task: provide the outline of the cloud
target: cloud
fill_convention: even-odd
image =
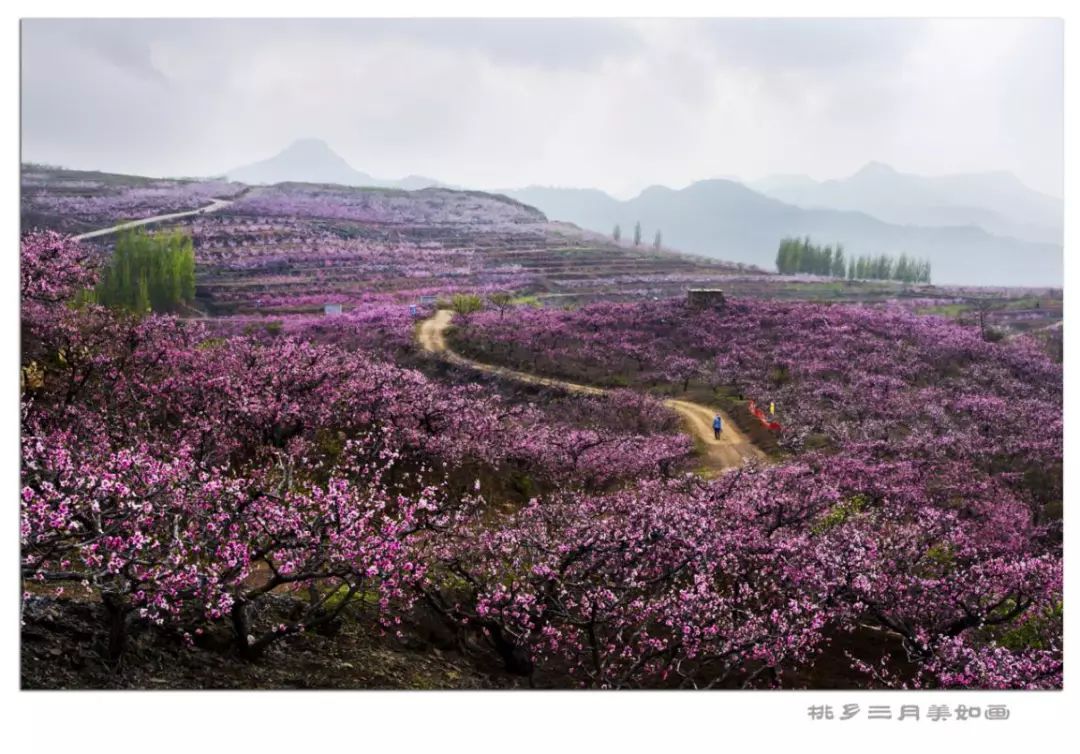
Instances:
[[[888,67],[903,59],[907,52],[917,46],[932,24],[921,19],[893,19],[885,21],[869,19],[718,19],[705,21],[697,25],[702,35],[717,52],[719,57],[732,64],[762,70],[832,71],[867,66]]]
[[[36,20],[23,22],[23,158],[149,174],[213,174],[272,154],[297,137],[323,137],[359,170],[390,178],[416,172],[466,186],[507,187],[531,183],[596,186],[625,196],[655,182],[678,186],[713,175],[732,174],[753,178],[775,171],[836,178],[874,159],[904,170],[933,173],[1007,168],[1038,189],[1061,193],[1063,100],[1061,22],[1050,20],[479,20]]]

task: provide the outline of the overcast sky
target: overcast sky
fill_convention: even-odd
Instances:
[[[1063,178],[1063,39],[1061,22],[1050,20],[569,20],[257,21],[253,20],[23,21],[22,159],[148,175],[210,175],[270,156],[297,138],[321,137],[357,169],[386,179],[418,174],[473,187],[515,187],[531,184],[599,187],[624,198],[657,182],[678,188],[698,179],[730,175],[753,180],[774,173],[803,173],[819,179],[846,176],[873,159],[903,171],[930,174],[1009,169],[1032,187],[1060,197]]]

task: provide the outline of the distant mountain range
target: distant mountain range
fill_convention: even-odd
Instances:
[[[747,184],[750,188],[790,204],[809,209],[818,208],[860,211],[890,223],[929,226],[975,225],[997,235],[1009,236],[1025,240],[1061,244],[1063,239],[1063,203],[1060,199],[1029,189],[1010,173],[1000,172],[929,177],[901,173],[884,164],[872,162],[847,179],[818,182],[805,176],[775,176]]]
[[[1063,282],[1061,231],[1063,212],[1061,201],[1029,190],[1010,175],[928,177],[904,176],[884,166],[872,165],[846,180],[818,183],[806,177],[789,176],[758,182],[759,192],[735,181],[717,179],[698,182],[680,190],[654,185],[629,201],[620,201],[598,190],[533,187],[503,192],[541,210],[550,218],[571,222],[592,230],[609,233],[620,224],[624,240],[631,237],[634,223],[641,222],[643,243],[648,243],[657,229],[662,231],[664,246],[738,262],[752,263],[773,270],[778,241],[785,236],[808,236],[820,243],[843,243],[848,255],[902,253],[931,260],[934,283],[1017,286],[1061,286]],[[800,206],[774,197],[780,193],[820,197]],[[845,204],[866,206],[861,211]]]
[[[292,182],[326,183],[353,186],[373,186],[413,190],[444,185],[433,179],[412,175],[398,180],[380,179],[353,168],[325,142],[319,139],[304,139],[296,141],[273,157],[228,171],[225,175],[230,180],[256,185]]]
[[[644,244],[660,229],[665,247],[773,269],[778,240],[786,236],[809,236],[818,243],[843,243],[849,256],[905,253],[930,260],[935,284],[1062,286],[1063,201],[1027,188],[1014,176],[1005,172],[931,177],[903,174],[882,163],[871,163],[847,179],[820,182],[801,175],[781,175],[747,183],[725,178],[704,180],[679,190],[653,185],[631,200],[621,201],[597,189],[532,187],[497,191],[539,209],[549,218],[607,234],[620,224],[624,240],[632,237],[634,223],[642,223]],[[435,186],[454,188],[431,178],[412,176],[397,180],[379,179],[353,168],[321,139],[298,140],[274,157],[227,172],[227,178],[254,185],[293,181],[396,188],[411,190]]]

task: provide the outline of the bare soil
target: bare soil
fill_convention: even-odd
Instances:
[[[134,626],[122,662],[114,668],[106,660],[105,610],[99,601],[29,596],[25,602],[21,635],[21,688],[28,689],[481,689],[512,688],[524,684],[524,679],[504,673],[494,660],[463,654],[453,638],[420,612],[403,629],[403,639],[386,633],[370,620],[347,618],[325,632],[296,635],[283,640],[257,661],[246,661],[231,651],[227,629],[204,635],[196,646],[186,646],[176,634],[147,626]],[[285,615],[292,605],[284,596],[266,609]]]

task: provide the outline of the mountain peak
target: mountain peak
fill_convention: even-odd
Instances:
[[[311,137],[298,139],[273,156],[261,161],[237,168],[227,173],[228,179],[255,185],[262,185],[289,182],[344,185],[349,186],[377,186],[413,190],[442,185],[436,180],[414,175],[398,181],[377,179],[366,173],[356,170],[323,139]]]
[[[334,152],[325,140],[317,138],[302,138],[295,140],[282,151],[285,152],[298,150],[323,151]]]
[[[639,197],[658,196],[663,196],[675,193],[676,190],[664,185],[658,184],[654,184],[645,188],[639,193]]]
[[[751,197],[764,198],[764,196],[743,184],[737,181],[721,178],[711,178],[694,182],[682,189],[681,193],[693,194],[716,197],[724,196],[729,197]]]
[[[370,176],[355,170],[322,139],[314,138],[297,139],[272,157],[234,170],[228,174],[231,179],[252,184],[268,184],[291,181],[351,185],[370,185],[373,180]]]
[[[331,148],[325,140],[314,138],[297,139],[280,152],[274,159],[286,157],[299,157],[305,159],[331,160],[347,164],[345,160]]]
[[[876,161],[870,161],[852,176],[852,178],[869,177],[890,177],[898,175],[898,171],[889,165]]]

